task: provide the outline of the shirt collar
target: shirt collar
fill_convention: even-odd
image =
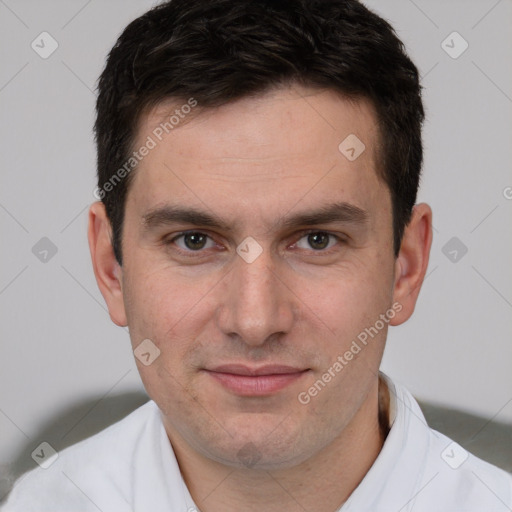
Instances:
[[[339,512],[358,512],[371,511],[388,512],[405,511],[412,507],[418,484],[422,478],[429,447],[430,430],[418,404],[409,392],[402,386],[392,382],[384,373],[380,372],[389,389],[390,399],[389,416],[391,428],[382,448],[373,465],[349,498],[339,510]]]

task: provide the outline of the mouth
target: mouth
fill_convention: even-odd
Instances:
[[[205,369],[206,373],[219,383],[226,389],[240,396],[266,396],[274,394],[290,385],[300,379],[311,370],[283,365],[268,365],[260,367],[250,367],[243,365],[228,364],[215,367],[211,369]]]

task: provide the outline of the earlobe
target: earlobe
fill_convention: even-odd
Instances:
[[[402,308],[390,323],[394,325],[399,325],[406,321],[412,314],[427,270],[432,239],[432,210],[427,204],[422,203],[414,207],[411,219],[405,230],[399,254],[395,264],[395,275],[393,301],[401,304]]]
[[[122,290],[122,269],[115,257],[111,241],[111,226],[102,202],[94,202],[89,209],[89,216],[88,239],[93,268],[97,283],[107,305],[111,319],[117,325],[126,327],[127,323]]]

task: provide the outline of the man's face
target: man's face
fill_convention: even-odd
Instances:
[[[376,117],[368,103],[345,101],[333,93],[294,88],[284,89],[203,112],[170,131],[140,163],[127,197],[123,236],[122,293],[133,349],[147,338],[160,350],[160,356],[147,366],[137,363],[148,393],[162,410],[167,431],[177,444],[184,442],[206,457],[234,465],[252,458],[265,467],[284,467],[301,462],[332,442],[360,415],[368,415],[386,335],[386,325],[340,370],[332,372],[334,363],[349,350],[359,333],[372,326],[393,304],[394,268],[391,202],[388,188],[378,177]],[[178,105],[161,105],[142,121],[135,148],[142,146],[151,133]],[[343,154],[337,146],[353,133],[366,148],[353,162],[350,147]],[[331,377],[307,403],[298,399],[331,368]],[[202,217],[184,213],[201,211]],[[333,215],[318,218],[326,210]]]

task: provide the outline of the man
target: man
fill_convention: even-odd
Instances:
[[[417,72],[389,24],[353,0],[174,0],[156,7],[129,25],[114,45],[99,83],[96,129],[98,152],[98,199],[90,208],[89,241],[95,275],[114,324],[128,327],[139,370],[151,401],[103,432],[61,452],[51,467],[27,473],[13,490],[5,511],[284,511],[504,511],[512,508],[512,477],[473,456],[441,434],[429,429],[413,396],[379,371],[389,325],[403,324],[413,312],[428,263],[432,234],[429,205],[415,204],[422,160],[421,129],[423,111]]]

